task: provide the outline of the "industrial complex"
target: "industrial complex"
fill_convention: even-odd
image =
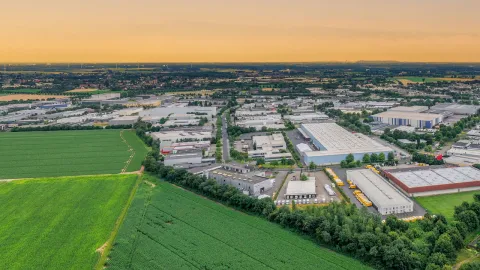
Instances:
[[[386,156],[390,152],[394,152],[390,147],[383,146],[383,145],[371,139],[367,136],[359,133],[352,133],[334,123],[316,123],[314,124],[302,124],[300,128],[306,139],[310,139],[313,144],[316,148],[316,150],[303,152],[304,163],[308,164],[312,162],[318,165],[337,164],[346,158],[346,155],[353,154],[355,159],[362,159],[363,154],[382,153]]]
[[[384,215],[413,212],[413,201],[411,200],[401,192],[372,170],[368,169],[360,169],[358,170],[347,170],[347,179],[353,182],[368,198],[373,204],[380,214]]]

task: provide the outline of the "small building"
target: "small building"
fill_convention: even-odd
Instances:
[[[285,199],[299,199],[316,198],[317,195],[316,190],[316,182],[313,178],[312,180],[300,181],[289,181],[286,191],[285,195]]]

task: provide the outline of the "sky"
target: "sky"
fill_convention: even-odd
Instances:
[[[330,61],[389,60],[415,62],[480,62],[480,0],[264,0],[105,0],[3,0],[0,9],[0,63],[11,62],[37,63],[72,62],[241,62],[321,62]]]

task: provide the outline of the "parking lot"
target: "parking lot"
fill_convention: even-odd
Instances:
[[[331,185],[331,182],[326,174],[322,171],[315,172],[304,172],[308,176],[315,176],[316,184],[316,191],[317,197],[316,197],[318,204],[327,203],[334,201],[340,202],[341,201],[337,194],[336,196],[329,196],[324,187],[325,183]],[[300,181],[300,171],[294,171],[288,175],[284,185],[281,189],[278,195],[277,200],[285,200],[285,195],[288,184],[291,181]],[[314,199],[309,199],[310,204],[314,203]]]

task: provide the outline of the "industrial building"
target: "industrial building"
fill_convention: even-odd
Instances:
[[[122,116],[124,117],[119,117],[109,120],[109,125],[132,125],[137,122],[138,122],[139,117],[137,116]]]
[[[413,212],[413,201],[410,199],[380,176],[380,175],[369,169],[360,169],[358,170],[347,170],[347,179],[353,182],[368,198],[381,215],[404,213]]]
[[[313,151],[308,144],[302,143],[296,145],[296,149],[299,153],[302,157],[304,153],[307,152]]]
[[[293,123],[302,123],[311,122],[328,120],[329,118],[328,116],[322,113],[303,113],[305,114],[293,115],[286,115],[285,114],[284,119],[291,121]]]
[[[164,160],[164,164],[168,166],[173,166],[179,164],[201,164],[202,162],[202,151],[183,151],[180,153],[176,154],[172,154],[165,156]]]
[[[337,164],[346,159],[346,155],[353,154],[355,160],[361,160],[365,154],[370,154],[374,153],[378,154],[383,153],[386,157],[389,152],[394,152],[391,148],[383,145],[373,140],[367,136],[359,133],[351,133],[335,123],[317,123],[313,124],[302,124],[301,129],[310,139],[317,150],[304,152],[303,160],[306,165],[312,162],[318,165]]]
[[[315,179],[311,179],[313,180],[300,181],[302,180],[296,181],[289,181],[287,187],[285,195],[285,199],[299,199],[316,198],[317,195],[316,190],[316,183]]]
[[[419,113],[427,111],[429,109],[428,106],[400,106],[389,109],[389,111],[402,112]]]
[[[145,110],[138,114],[142,117],[167,117],[170,115],[185,114],[189,114],[195,117],[206,117],[211,120],[216,114],[216,107],[210,107],[190,106],[185,107],[162,107]]]
[[[256,147],[258,149],[269,148],[282,149],[286,149],[286,144],[283,135],[280,133],[275,133],[271,135],[261,136],[252,136],[252,142]]]
[[[242,167],[228,164],[224,164],[221,168],[206,172],[206,177],[214,179],[218,183],[224,185],[229,185],[234,187],[248,194],[257,196],[272,188],[274,179],[267,178],[264,172],[254,172],[247,168]]]
[[[408,126],[412,126],[418,128],[431,128],[443,121],[443,115],[439,114],[422,113],[412,112],[398,111],[394,111],[390,110],[385,112],[380,113],[370,116],[374,121],[380,122],[392,125],[396,125],[401,126],[401,125]]]
[[[207,131],[162,131],[158,132],[154,132],[150,133],[153,139],[160,141],[160,147],[164,147],[169,146],[173,143],[177,142],[198,141],[210,141],[212,137],[212,133]]]
[[[452,103],[444,103],[440,104],[436,104],[436,105],[431,107],[430,109],[434,111],[441,112],[447,111],[448,112],[459,115],[471,115],[477,113],[477,112],[480,108],[480,106],[476,105],[468,105]]]
[[[410,196],[427,196],[440,194],[453,193],[480,189],[480,170],[470,167],[436,168],[434,169],[428,168],[404,169],[396,169],[383,171],[384,175],[404,191]]]

